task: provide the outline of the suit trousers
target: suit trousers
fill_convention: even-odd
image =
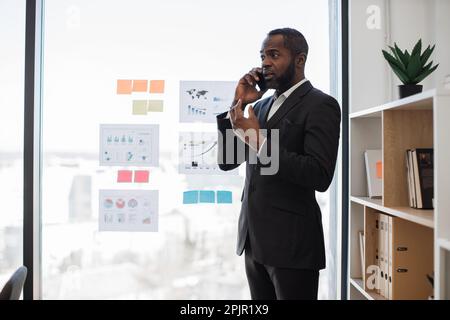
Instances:
[[[317,300],[319,277],[319,270],[287,268],[281,268],[262,264],[254,260],[247,241],[245,252],[245,267],[252,300]]]

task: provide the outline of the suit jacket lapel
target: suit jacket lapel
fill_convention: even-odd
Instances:
[[[267,128],[273,128],[290,110],[300,103],[302,97],[308,93],[313,87],[309,81],[307,81],[298,88],[293,92],[288,97],[281,106],[269,120],[266,125]]]

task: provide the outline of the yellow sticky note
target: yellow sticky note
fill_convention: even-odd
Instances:
[[[148,81],[146,80],[133,80],[133,92],[147,92],[148,85]]]
[[[165,80],[151,80],[150,83],[150,93],[164,93]]]
[[[147,100],[133,100],[133,115],[146,115],[147,113]]]
[[[163,100],[149,100],[148,103],[148,111],[151,112],[163,112]]]
[[[131,94],[132,90],[132,80],[128,80],[120,79],[118,80],[117,81],[117,94]]]

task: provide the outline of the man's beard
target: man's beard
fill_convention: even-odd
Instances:
[[[279,90],[284,90],[283,92],[279,92],[280,94],[289,89],[293,84],[292,82],[294,81],[296,68],[295,67],[295,61],[293,60],[288,66],[285,72],[277,79],[276,78],[276,82],[274,85],[274,89]]]

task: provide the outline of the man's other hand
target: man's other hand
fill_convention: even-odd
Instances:
[[[242,101],[240,98],[235,105],[231,108],[230,113],[230,119],[232,126],[233,130],[238,137],[252,148],[253,150],[258,151],[260,145],[264,139],[260,132],[260,127],[258,119],[255,114],[252,106],[249,106],[248,111],[248,117],[244,117],[244,112],[242,106]]]

